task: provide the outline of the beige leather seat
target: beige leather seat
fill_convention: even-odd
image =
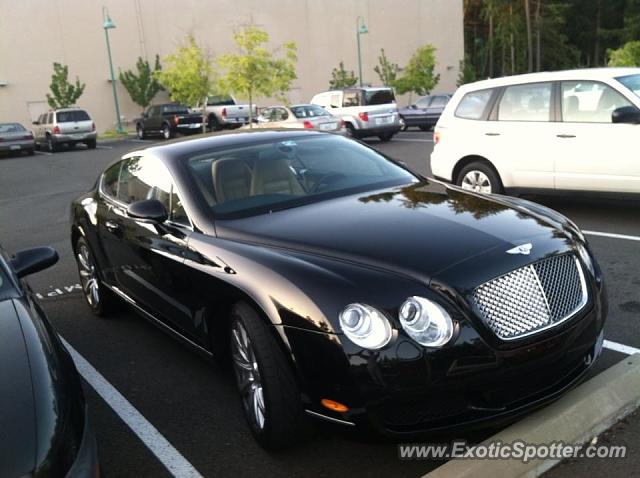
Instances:
[[[215,194],[218,202],[222,202],[246,198],[250,196],[251,192],[251,183],[252,177],[251,170],[248,165],[244,161],[233,158],[221,158],[212,162],[212,176]]]
[[[256,163],[254,167],[251,183],[251,195],[274,194],[301,195],[306,194],[304,189],[291,169],[285,157],[276,157],[271,153],[261,153],[260,158]]]

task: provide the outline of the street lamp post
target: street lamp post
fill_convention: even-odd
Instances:
[[[364,19],[360,16],[358,16],[356,21],[357,25],[357,30],[356,28],[357,36],[357,46],[358,62],[359,80],[359,84],[362,88],[363,84],[362,71],[361,48],[360,39],[361,34],[365,34],[368,33],[368,28],[364,23]]]
[[[117,133],[123,133],[124,131],[122,127],[120,112],[116,87],[116,80],[114,74],[109,37],[109,30],[117,27],[111,19],[105,6],[103,8],[103,26],[105,33],[106,43],[108,56],[110,75],[116,114]]]

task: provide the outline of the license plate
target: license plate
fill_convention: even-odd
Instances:
[[[248,122],[248,118],[246,117],[240,117],[242,118],[237,118],[236,122],[244,123]]]
[[[21,146],[19,145],[11,145],[10,148],[10,150],[20,150],[21,148]]]
[[[189,128],[193,129],[202,127],[200,123],[193,123],[195,124],[191,124],[190,123]]]
[[[376,124],[380,125],[385,124],[389,124],[393,122],[393,120],[392,116],[384,116],[386,117],[382,117],[376,118]]]
[[[332,130],[336,128],[337,124],[335,122],[333,123],[327,123],[321,124],[319,125],[319,129],[324,130]]]
[[[75,133],[70,135],[72,139],[83,139],[85,135],[82,133]]]

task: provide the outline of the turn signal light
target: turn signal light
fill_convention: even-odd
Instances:
[[[321,400],[321,404],[326,408],[333,411],[340,412],[346,412],[350,409],[345,405],[340,403],[329,399],[325,398]]]
[[[227,112],[226,108],[223,108],[221,112],[221,116],[224,118],[226,118],[227,114]]]
[[[314,127],[312,123],[310,121],[306,120],[303,123],[303,127],[306,129],[313,129]]]
[[[361,120],[366,122],[369,121],[368,113],[366,112],[360,112],[358,115]]]
[[[95,122],[92,122],[92,131],[95,131],[96,129]]]

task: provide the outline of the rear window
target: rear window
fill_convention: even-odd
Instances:
[[[481,90],[468,93],[462,98],[455,111],[455,116],[460,118],[467,119],[478,120],[482,118],[493,93],[493,89],[489,89],[485,90]]]
[[[306,105],[302,106],[295,106],[291,107],[291,111],[292,111],[296,118],[309,118],[326,116],[330,116],[330,113],[322,107],[315,105]]]
[[[227,95],[219,95],[215,96],[209,96],[207,102],[207,106],[230,106],[236,104],[232,97]]]
[[[162,106],[162,111],[163,113],[174,114],[188,114],[189,112],[188,108],[186,106],[180,105],[164,105],[166,106]]]
[[[25,128],[21,125],[17,123],[3,123],[5,124],[0,124],[0,134],[5,133],[25,132]]]
[[[58,123],[72,122],[85,121],[90,121],[90,118],[86,111],[80,110],[76,110],[72,111],[65,111],[56,113]]]
[[[368,90],[364,92],[364,105],[373,105],[390,104],[396,102],[394,94],[392,90],[388,89],[383,89],[379,90]]]

